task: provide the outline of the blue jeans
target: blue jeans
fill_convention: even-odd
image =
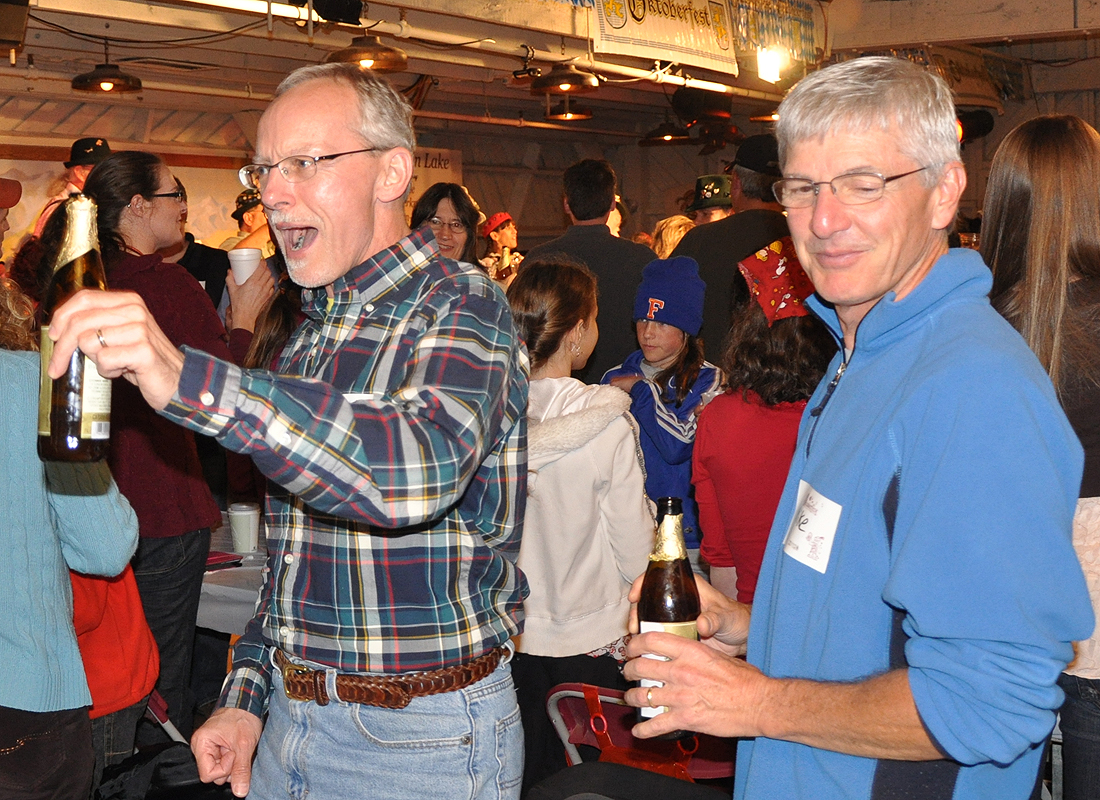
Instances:
[[[1063,738],[1063,754],[1064,800],[1096,800],[1100,795],[1100,680],[1080,678],[1063,673],[1057,682],[1065,692],[1066,698],[1061,711],[1060,725]]]
[[[286,698],[280,672],[275,669],[268,716],[253,767],[249,800],[269,800],[307,797],[311,800],[348,800],[355,798],[478,800],[513,800],[519,796],[523,767],[523,732],[509,665],[503,663],[492,675],[462,690],[413,699],[405,709],[388,709],[342,702],[336,698],[334,671],[327,675],[328,706]]]
[[[190,685],[191,666],[195,635],[195,628],[203,578],[210,541],[210,530],[203,528],[177,537],[140,539],[132,564],[145,616],[158,647],[160,658],[160,672],[155,688],[167,703],[170,718],[185,738],[189,738],[193,728],[194,699]],[[159,733],[153,741],[142,740],[141,745],[168,740],[166,735]]]
[[[148,701],[147,697],[132,705],[91,721],[92,741],[95,760],[92,785],[93,796],[101,781],[104,768],[115,765],[134,754],[137,728],[144,714]]]

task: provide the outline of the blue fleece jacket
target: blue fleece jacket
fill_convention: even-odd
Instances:
[[[738,800],[900,797],[1006,800],[1028,797],[1062,694],[1054,682],[1072,655],[1071,642],[1091,633],[1093,617],[1083,577],[1071,544],[1071,525],[1082,468],[1082,450],[1062,413],[1047,376],[1018,334],[992,310],[987,299],[992,277],[976,252],[955,249],[939,259],[921,283],[900,301],[890,292],[861,320],[854,349],[839,380],[824,380],[809,402],[756,589],[748,659],[770,676],[853,682],[905,666],[916,706],[927,732],[947,759],[917,764],[855,757],[763,737],[740,743],[735,796]],[[840,339],[837,313],[813,296],[808,303]],[[818,493],[813,509],[799,503],[800,487]],[[823,497],[839,506],[839,520],[830,526]],[[813,542],[796,531],[812,517]],[[844,355],[838,353],[829,376],[836,376]]]
[[[658,386],[650,380],[637,381],[631,389],[631,413],[638,423],[640,441],[646,469],[646,493],[654,501],[661,497],[680,497],[683,501],[684,516],[683,531],[686,546],[690,549],[699,549],[701,535],[697,523],[698,511],[691,482],[692,453],[697,425],[697,411],[701,403],[719,390],[722,378],[720,370],[708,362],[704,362],[699,374],[684,401],[679,405],[662,401]],[[637,349],[620,365],[606,372],[600,383],[607,384],[615,377],[642,375],[643,352]]]

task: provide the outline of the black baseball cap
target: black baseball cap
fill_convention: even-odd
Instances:
[[[783,177],[779,167],[777,138],[772,134],[761,134],[748,137],[742,142],[730,167],[737,165],[754,172],[774,177]]]
[[[252,188],[243,190],[237,197],[235,203],[235,209],[230,216],[237,221],[241,222],[245,213],[257,206],[262,204],[261,196],[258,190]]]
[[[100,163],[112,154],[110,147],[105,139],[90,137],[76,140],[71,146],[70,159],[63,164],[67,169],[74,166],[89,165],[93,166]]]

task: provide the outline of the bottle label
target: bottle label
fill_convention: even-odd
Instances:
[[[82,394],[81,439],[105,440],[110,438],[111,381],[101,376],[98,372],[95,364],[85,355],[83,373]]]
[[[100,376],[93,362],[85,356],[81,396],[81,426],[80,435],[81,439],[102,440],[110,439],[111,381]],[[52,356],[53,342],[48,335],[49,326],[42,326],[40,338],[40,385],[38,419],[38,436],[50,436],[50,418],[52,403],[53,381],[48,375],[46,368]]]
[[[672,623],[666,623],[639,621],[640,633],[655,632],[663,632],[694,640],[698,640],[697,626],[695,621]],[[668,710],[667,706],[652,707],[644,706],[639,709],[640,716],[644,718],[652,718]],[[644,678],[638,684],[643,688],[656,688],[663,687],[663,682]],[[647,653],[641,657],[664,661],[669,660],[663,656]]]
[[[52,392],[53,380],[48,376],[47,367],[52,356],[53,342],[48,335],[48,326],[42,326],[40,336],[40,386],[38,416],[38,436],[50,436],[50,414],[52,399]]]

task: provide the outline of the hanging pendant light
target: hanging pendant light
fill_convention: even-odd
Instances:
[[[686,129],[672,122],[666,113],[665,121],[656,128],[647,133],[643,138],[638,141],[639,146],[651,146],[688,144],[694,142]]]
[[[571,63],[555,65],[550,72],[534,79],[531,84],[531,94],[577,94],[595,92],[599,85],[599,80],[595,74],[579,69]]]
[[[349,47],[331,52],[324,58],[324,63],[342,62],[349,63],[358,63],[361,67],[370,69],[376,72],[401,72],[406,70],[408,61],[406,51],[383,44],[377,35],[364,35],[353,39]]]
[[[591,119],[593,114],[591,108],[580,106],[571,106],[569,95],[565,95],[562,101],[558,103],[551,108],[550,103],[550,95],[546,94],[547,111],[543,119],[550,120],[570,121]]]
[[[142,91],[142,83],[140,79],[123,71],[117,66],[109,63],[108,40],[104,38],[104,45],[105,63],[97,65],[92,71],[75,76],[71,82],[71,88],[76,91],[95,93],[133,93]]]

